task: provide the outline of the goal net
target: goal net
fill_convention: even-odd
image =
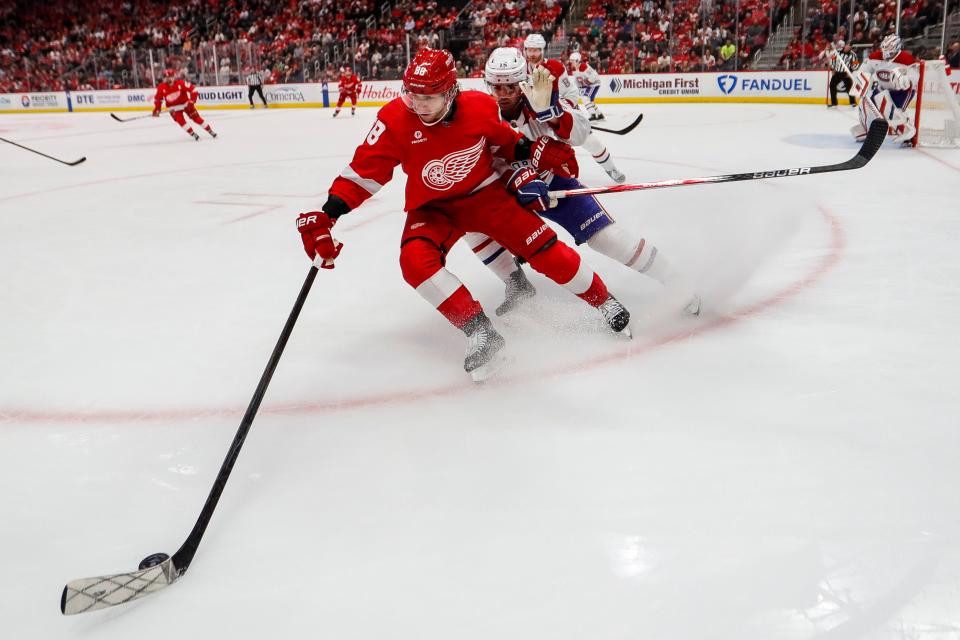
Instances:
[[[955,70],[950,76],[950,70],[942,60],[920,61],[919,87],[914,104],[914,122],[917,132],[912,142],[914,146],[937,147],[960,147],[960,71]]]

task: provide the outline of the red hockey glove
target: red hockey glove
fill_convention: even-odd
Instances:
[[[152,113],[152,117],[159,117],[160,113],[160,110],[158,109],[154,109],[154,110]]]
[[[331,220],[326,213],[313,211],[299,214],[297,222],[297,228],[301,235],[305,251],[318,267],[326,269],[334,269],[334,259],[339,255],[343,244],[333,238],[331,230],[336,220]]]
[[[579,169],[573,148],[567,144],[546,136],[541,136],[532,145],[530,155],[530,163],[539,171],[551,171],[562,177],[577,177]]]
[[[508,179],[507,187],[521,205],[530,210],[539,213],[545,211],[549,208],[549,191],[548,187],[535,170],[528,168],[517,169]]]

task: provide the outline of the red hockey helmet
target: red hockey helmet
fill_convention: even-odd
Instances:
[[[413,59],[404,72],[403,81],[404,88],[410,93],[425,95],[432,95],[446,92],[456,84],[457,78],[454,59],[450,51],[425,48],[417,52]]]
[[[401,99],[408,109],[416,114],[426,126],[430,126],[439,122],[447,115],[458,91],[455,63],[452,55],[449,51],[426,48],[418,51],[404,73]]]
[[[168,68],[163,71],[163,76],[164,80],[175,80],[176,71],[172,68]]]

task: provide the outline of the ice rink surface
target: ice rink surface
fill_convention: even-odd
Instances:
[[[58,611],[60,589],[69,579],[133,570],[149,552],[174,552],[191,528],[307,272],[294,216],[322,204],[328,186],[373,122],[374,108],[333,120],[330,110],[204,111],[221,138],[194,143],[167,118],[119,124],[104,113],[0,117],[0,135],[65,159],[89,158],[76,169],[0,144],[0,574],[0,635],[4,638],[287,638],[461,640],[960,639],[960,339],[960,213],[960,152],[884,148],[864,170],[809,177],[609,195],[602,200],[620,223],[641,233],[698,283],[706,307],[697,320],[677,316],[675,295],[584,247],[582,252],[634,314],[633,342],[605,332],[591,310],[534,272],[538,295],[524,311],[496,321],[513,361],[496,382],[475,386],[462,370],[464,338],[402,281],[398,264],[403,175],[336,227],[345,247],[334,271],[321,271],[197,557],[184,579],[159,595],[109,610],[65,618]],[[625,138],[601,133],[630,182],[842,162],[857,151],[848,134],[854,112],[811,105],[621,105],[605,107],[609,126],[623,126],[642,110],[643,124]],[[461,245],[448,263],[491,312],[503,296],[502,284]],[[610,183],[599,167],[582,155],[583,180],[591,186]]]

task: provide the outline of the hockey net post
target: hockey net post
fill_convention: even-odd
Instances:
[[[951,76],[950,71],[943,60],[924,60],[919,63],[919,84],[913,107],[914,125],[917,131],[911,142],[912,146],[956,148],[960,145],[960,73],[955,73]]]

